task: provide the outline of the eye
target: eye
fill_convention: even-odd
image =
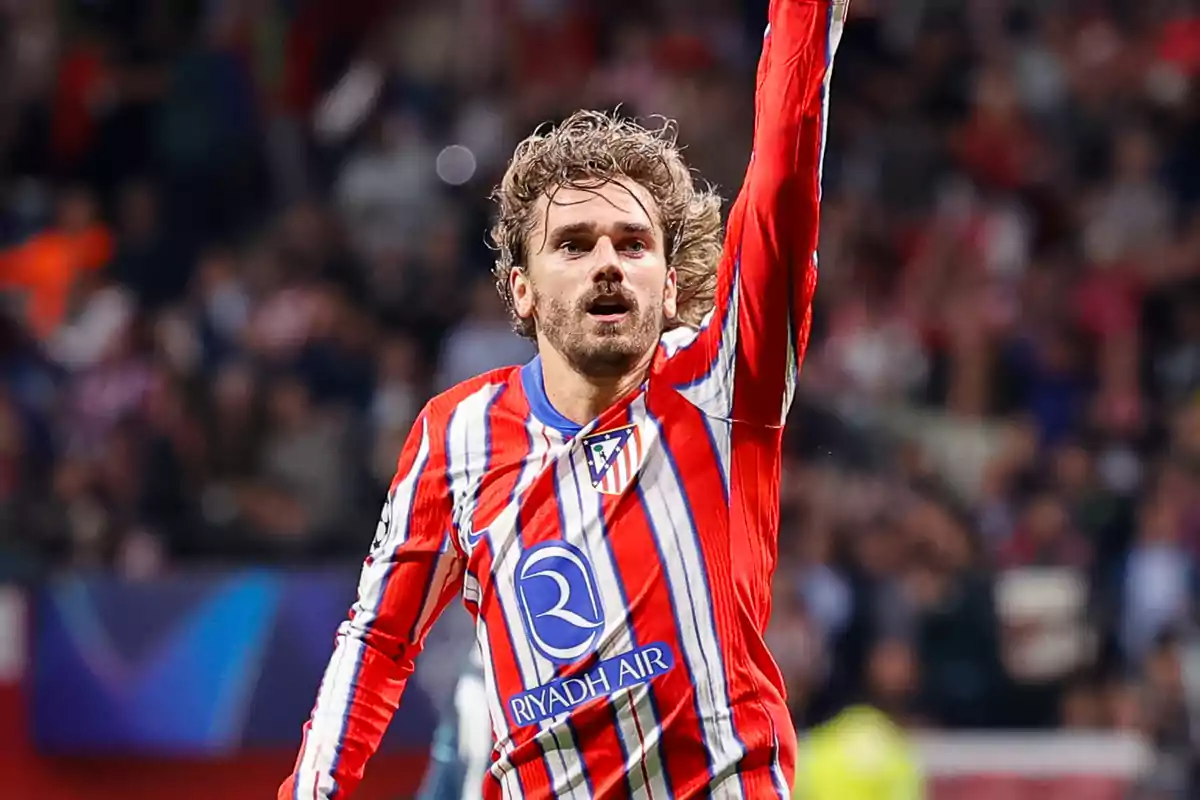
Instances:
[[[648,248],[644,241],[634,239],[625,244],[625,251],[635,254],[640,254],[646,252]]]
[[[566,240],[559,245],[559,250],[567,255],[575,256],[584,254],[586,251],[584,244],[577,240]]]

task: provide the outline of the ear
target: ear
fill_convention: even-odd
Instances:
[[[664,287],[663,304],[663,312],[665,320],[674,320],[678,314],[677,301],[678,297],[677,274],[675,267],[668,267],[666,275],[666,279]]]
[[[534,311],[534,294],[532,285],[525,269],[515,266],[510,269],[509,282],[510,289],[513,299],[514,309],[518,317],[523,320],[531,319]]]

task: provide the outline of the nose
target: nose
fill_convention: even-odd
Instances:
[[[594,260],[592,278],[594,282],[610,282],[619,283],[623,281],[624,273],[620,258],[611,239],[606,236],[601,236],[594,247]]]

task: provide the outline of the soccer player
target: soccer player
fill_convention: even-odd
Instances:
[[[521,331],[535,339],[539,353],[531,362],[471,379],[428,402],[404,447],[349,620],[342,625],[293,771],[278,796],[307,800],[350,796],[394,713],[426,633],[441,610],[458,594],[475,620],[494,742],[482,791],[486,800],[564,798],[789,798],[797,749],[780,672],[764,644],[777,542],[782,429],[808,336],[815,283],[820,175],[831,64],[849,0],[772,0],[757,77],[754,152],[722,238],[718,197],[695,184],[672,138],[605,114],[580,111],[555,128],[537,132],[519,145],[499,187],[495,238],[499,285]]]

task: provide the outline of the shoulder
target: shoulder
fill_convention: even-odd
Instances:
[[[500,400],[514,380],[519,380],[520,366],[507,366],[490,371],[459,383],[435,396],[427,402],[422,414],[432,426],[444,428],[455,418],[477,416],[482,417],[494,403]]]
[[[667,330],[661,335],[659,342],[662,355],[668,360],[681,351],[691,346],[697,339],[703,328],[707,326],[712,316],[712,311],[709,311],[698,326],[684,324]]]

